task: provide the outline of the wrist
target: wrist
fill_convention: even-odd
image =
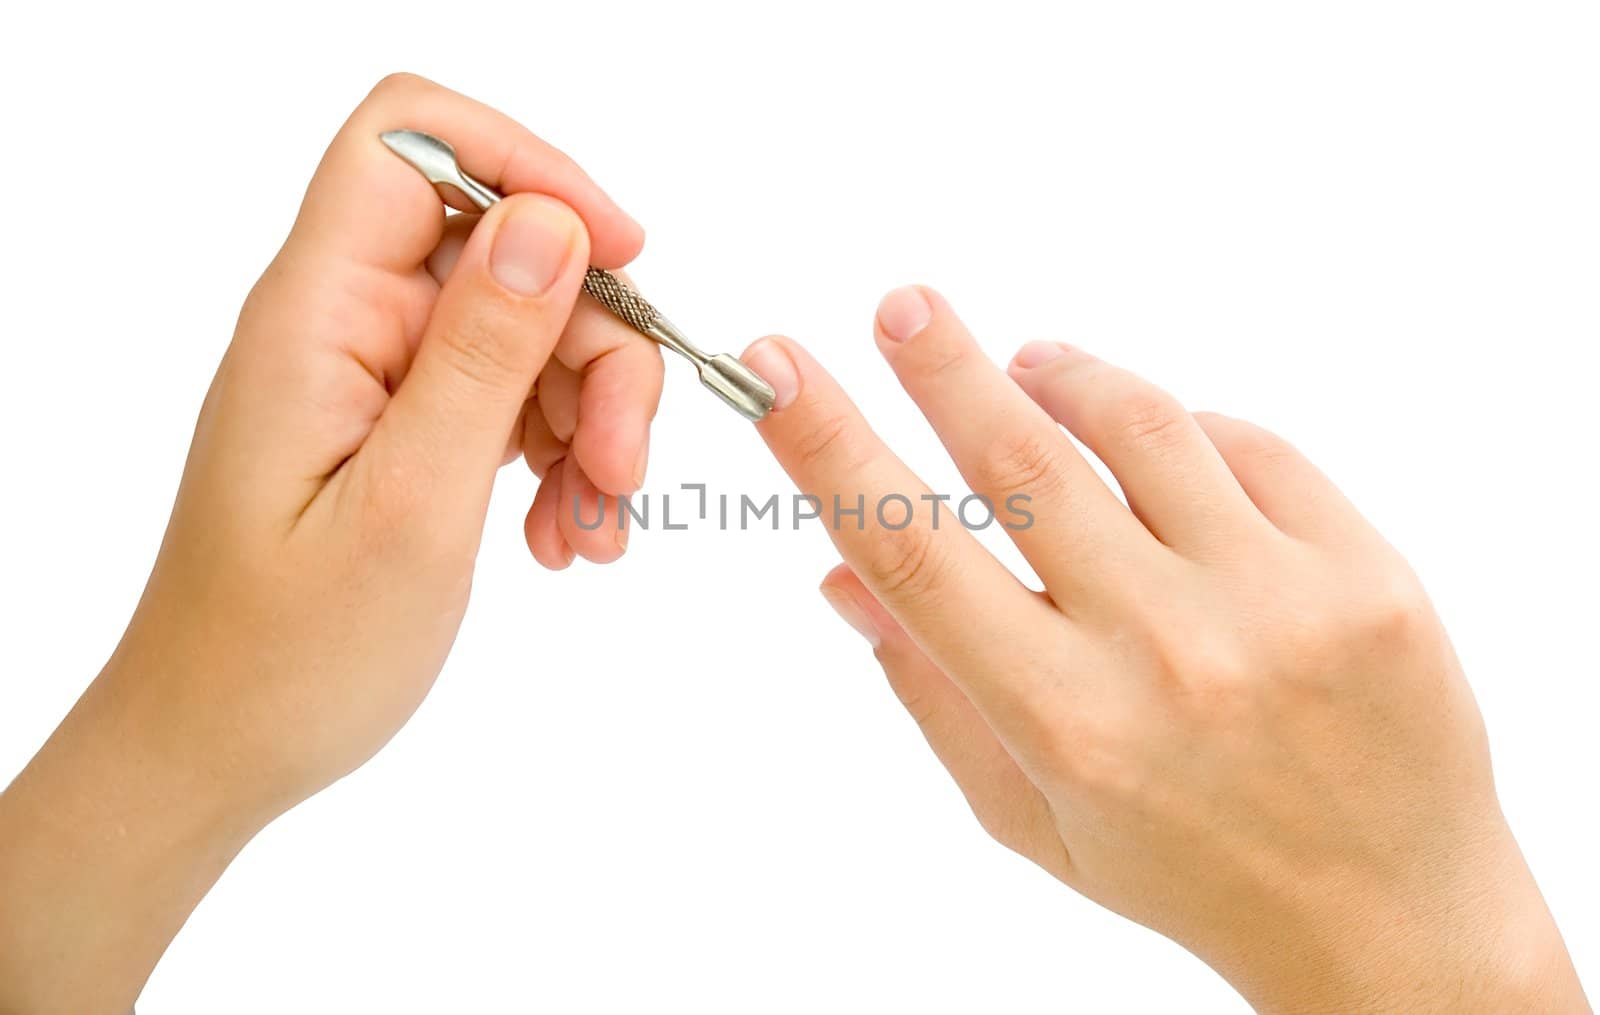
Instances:
[[[1347,890],[1310,920],[1258,947],[1229,978],[1258,1011],[1288,1013],[1409,1011],[1462,1013],[1515,1011],[1590,1012],[1562,938],[1508,830],[1502,825],[1488,854],[1458,868],[1459,873],[1418,888],[1371,891]]]
[[[242,844],[295,803],[254,747],[256,723],[243,702],[230,711],[218,707],[216,688],[228,686],[227,674],[209,653],[175,639],[156,637],[147,641],[131,629],[111,661],[87,691],[57,734],[108,745],[108,749],[79,748],[86,753],[105,754],[104,762],[131,773],[153,814],[197,843]],[[79,712],[84,713],[82,729],[67,729]]]
[[[262,808],[244,804],[188,742],[183,730],[151,712],[159,697],[141,676],[116,660],[103,671],[27,767],[0,796],[0,896],[6,899],[0,918],[0,1010],[50,1011],[117,1010],[130,1004],[164,950],[200,899],[265,820]]]

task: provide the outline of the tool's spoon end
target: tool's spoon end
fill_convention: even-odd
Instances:
[[[409,129],[386,131],[379,136],[383,143],[432,183],[458,185],[461,174],[454,150],[448,143],[429,134]]]
[[[471,207],[483,212],[500,199],[500,195],[490,187],[468,175],[458,162],[455,151],[450,144],[432,135],[415,130],[404,129],[385,132],[379,135],[382,142],[438,189],[447,202],[458,209],[467,210]]]

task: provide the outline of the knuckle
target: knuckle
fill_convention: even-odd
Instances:
[[[1431,605],[1417,580],[1407,572],[1381,579],[1363,604],[1356,622],[1360,634],[1373,643],[1386,647],[1410,644],[1423,635],[1431,626]]]
[[[1291,445],[1277,436],[1250,426],[1230,443],[1227,455],[1259,467],[1270,470],[1293,459],[1297,454]]]
[[[798,438],[795,445],[795,455],[801,466],[830,468],[841,462],[853,458],[856,453],[850,450],[853,442],[851,419],[841,414],[826,417]]]
[[[1167,663],[1171,681],[1176,690],[1175,698],[1178,704],[1193,720],[1230,724],[1252,706],[1261,684],[1258,669],[1243,651],[1231,646],[1211,644],[1188,647],[1180,660]]]
[[[481,319],[473,319],[461,323],[447,331],[444,340],[450,364],[457,374],[476,387],[498,390],[506,385],[509,378],[521,376],[523,366],[517,344],[507,340],[504,330],[492,322]]]
[[[926,379],[936,379],[952,373],[959,374],[970,364],[969,349],[961,343],[931,342],[924,346],[911,345],[918,354],[914,360],[914,371]]]
[[[971,811],[984,833],[996,843],[1020,855],[1031,857],[1028,847],[1031,839],[1031,831],[1024,816],[1000,803],[987,800],[974,794],[964,793]]]
[[[1348,626],[1337,607],[1330,603],[1309,602],[1289,607],[1278,615],[1277,633],[1272,636],[1273,652],[1284,672],[1293,676],[1296,683],[1319,683],[1326,668],[1326,661],[1336,657],[1347,637]]]
[[[1170,397],[1156,390],[1135,389],[1113,398],[1109,403],[1104,423],[1119,441],[1132,448],[1149,452],[1163,451],[1179,441],[1182,431],[1183,411]]]
[[[1059,475],[1060,451],[1054,442],[1033,431],[1009,431],[998,434],[977,460],[975,481],[979,489],[1006,494],[1022,491],[1031,492],[1050,487]]]
[[[931,533],[917,526],[909,526],[900,530],[884,529],[878,534],[875,551],[868,563],[866,570],[874,588],[883,596],[897,599],[916,600],[927,596],[943,583],[949,568],[948,560],[938,549]]]
[[[1057,770],[1063,773],[1076,789],[1098,799],[1123,801],[1137,799],[1143,790],[1147,777],[1136,753],[1127,746],[1129,742],[1117,724],[1101,721],[1080,729],[1077,736],[1068,741],[1058,741],[1054,764]]]

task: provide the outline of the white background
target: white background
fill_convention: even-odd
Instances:
[[[1068,339],[1165,383],[1189,404],[1253,418],[1292,438],[1338,480],[1422,573],[1457,644],[1488,719],[1503,802],[1592,991],[1600,984],[1600,878],[1595,874],[1596,660],[1595,344],[1600,337],[1600,26],[1591,3],[729,4],[228,5],[18,5],[0,41],[8,213],[0,266],[4,319],[0,782],[20,768],[105,659],[136,600],[162,531],[196,411],[245,293],[285,233],[321,148],[383,72],[413,69],[505,109],[578,158],[651,232],[634,277],[695,337],[720,350],[781,330],[810,344],[936,489],[957,489],[954,472],[872,348],[869,323],[880,292],[910,280],[940,286],[999,359],[1032,337]],[[415,719],[373,763],[263,832],[201,906],[150,981],[140,1012],[966,1012],[1242,1010],[1232,990],[1180,949],[1089,904],[984,839],[860,643],[813,590],[834,559],[822,532],[638,532],[623,563],[550,575],[533,566],[520,540],[532,479],[507,469],[491,514],[473,606],[445,675]],[[790,490],[754,436],[671,361],[648,490],[701,481],[733,494]]]

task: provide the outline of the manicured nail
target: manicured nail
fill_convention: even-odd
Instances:
[[[1013,360],[1014,365],[1025,369],[1035,367],[1062,356],[1068,351],[1068,347],[1060,343],[1041,341],[1033,341],[1025,345],[1018,351]]]
[[[877,649],[881,641],[881,635],[868,614],[847,592],[825,585],[820,590],[824,598],[840,617],[866,639],[872,648]]]
[[[884,297],[877,311],[878,324],[885,337],[896,342],[903,342],[913,337],[927,327],[933,315],[933,308],[924,292],[917,286],[907,286],[892,291]]]
[[[770,384],[775,392],[773,411],[782,410],[793,402],[799,391],[800,383],[797,368],[787,352],[774,340],[764,338],[753,344],[741,357],[742,361]]]
[[[576,235],[574,215],[556,202],[546,199],[517,201],[513,210],[496,232],[490,257],[490,269],[497,282],[512,292],[525,296],[540,296],[553,285],[570,257]]]

